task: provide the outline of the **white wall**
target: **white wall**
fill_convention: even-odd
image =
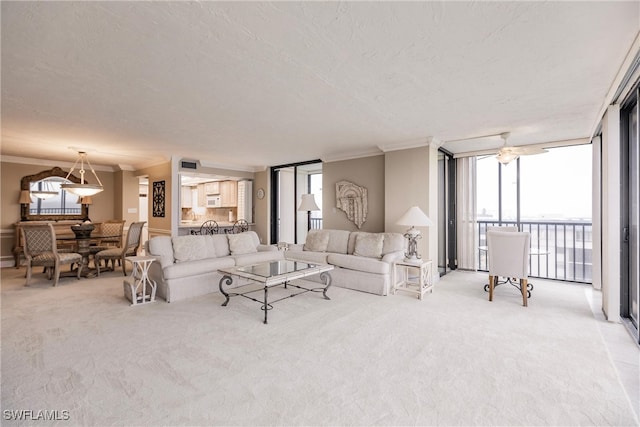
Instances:
[[[385,158],[385,231],[404,233],[408,227],[395,224],[397,220],[412,206],[416,205],[421,208],[434,223],[438,223],[437,197],[438,193],[437,178],[437,148],[424,146],[417,148],[387,152]],[[431,227],[421,227],[422,238],[418,242],[418,253],[425,259],[433,260],[433,266],[437,266],[438,246],[438,226]]]

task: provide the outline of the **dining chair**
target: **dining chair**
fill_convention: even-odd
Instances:
[[[82,272],[82,255],[74,252],[59,252],[57,248],[55,230],[51,224],[38,224],[30,225],[24,224],[21,228],[22,237],[24,244],[24,253],[26,260],[26,286],[29,286],[32,274],[32,268],[35,266],[44,266],[49,279],[55,274],[54,286],[58,285],[60,274],[60,266],[67,264],[77,264],[77,277],[79,280]]]
[[[98,234],[102,236],[107,236],[98,240],[95,245],[90,245],[90,253],[94,258],[94,265],[95,263],[95,254],[104,250],[122,247],[124,226],[126,222],[123,220],[107,220],[100,224],[100,228]]]
[[[126,270],[125,258],[128,256],[136,256],[141,243],[142,229],[146,221],[141,221],[139,222],[134,222],[130,225],[125,242],[121,247],[106,249],[95,254],[94,260],[98,276],[100,275],[100,261],[105,260],[107,266],[109,261],[112,261],[112,267],[115,271],[115,261],[120,261],[125,276],[127,275]]]
[[[527,307],[527,299],[528,295],[527,290],[529,259],[529,252],[530,234],[525,232],[488,231],[487,235],[489,266],[489,301],[493,301],[493,293],[499,277],[503,277],[518,280],[523,300],[523,306]]]

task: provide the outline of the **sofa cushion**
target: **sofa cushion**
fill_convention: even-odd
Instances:
[[[207,250],[205,240],[203,236],[191,235],[187,235],[185,236],[177,236],[172,238],[172,242],[174,254],[175,262],[181,262],[192,261],[207,258]]]
[[[304,247],[305,251],[319,252],[323,252],[327,251],[327,247],[329,242],[329,233],[323,230],[310,230],[307,235]]]
[[[326,251],[328,252],[346,254],[348,249],[348,245],[349,239],[351,232],[347,230],[325,230],[329,235],[329,242]]]
[[[164,279],[166,280],[193,276],[215,272],[218,268],[226,268],[235,266],[235,261],[230,257],[225,257],[223,258],[212,258],[197,260],[189,262],[177,263],[169,266],[163,269]]]
[[[206,235],[212,243],[215,249],[215,257],[222,257],[230,255],[229,242],[228,238],[226,234],[217,234],[213,235]]]
[[[327,258],[329,253],[325,252],[298,251],[297,251],[285,251],[285,255],[286,259],[310,262],[311,263],[323,264],[327,264]]]
[[[229,246],[232,255],[239,255],[253,253],[257,252],[257,248],[255,243],[251,235],[247,233],[241,233],[237,234],[228,234]]]
[[[378,274],[389,274],[391,270],[391,264],[377,259],[357,256],[353,255],[337,254],[329,253],[327,257],[328,263],[338,267],[359,271]]]
[[[383,233],[384,237],[384,242],[382,252],[382,256],[395,252],[406,252],[406,245],[407,241],[403,234],[399,233]]]
[[[355,244],[354,255],[380,259],[382,254],[384,235],[376,233],[359,233],[355,240]]]
[[[147,245],[148,250],[149,254],[155,256],[159,257],[160,264],[163,268],[173,264],[174,262],[174,254],[173,250],[171,237],[167,236],[158,236],[152,238],[148,240]]]

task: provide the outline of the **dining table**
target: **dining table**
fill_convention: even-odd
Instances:
[[[92,277],[97,275],[97,269],[89,267],[89,259],[91,252],[91,246],[92,242],[98,242],[103,239],[108,239],[121,238],[122,234],[106,233],[98,232],[69,234],[64,234],[56,235],[56,240],[65,243],[74,242],[76,246],[75,252],[79,253],[82,257],[82,268],[81,277]],[[64,276],[77,274],[77,270],[73,270],[69,272],[65,272]]]

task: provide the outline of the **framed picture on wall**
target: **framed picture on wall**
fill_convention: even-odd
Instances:
[[[165,180],[161,181],[157,181],[153,182],[153,191],[152,195],[153,207],[153,217],[165,217]]]

